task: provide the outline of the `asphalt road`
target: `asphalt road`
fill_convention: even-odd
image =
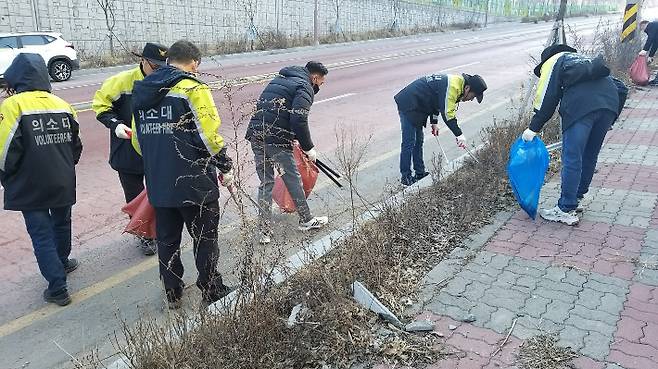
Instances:
[[[251,107],[270,75],[285,66],[319,59],[331,69],[327,81],[318,95],[310,115],[311,129],[320,157],[338,167],[337,154],[342,151],[337,132],[344,132],[365,154],[358,171],[357,188],[363,198],[357,204],[376,202],[398,188],[399,121],[392,95],[419,76],[435,72],[481,74],[489,86],[482,105],[472,102],[460,104],[458,117],[465,134],[473,144],[478,144],[480,128],[493,124],[493,117],[507,117],[512,100],[531,77],[531,56],[538,56],[551,28],[551,23],[529,24],[506,23],[475,31],[467,30],[374,41],[204,59],[201,68],[204,78],[217,88],[214,95],[223,120],[221,131],[240,156],[243,186],[254,197],[256,181],[250,156],[242,140]],[[121,327],[121,320],[131,324],[142,314],[163,318],[163,297],[157,275],[157,259],[140,255],[135,239],[121,233],[127,219],[120,211],[123,197],[116,174],[107,166],[109,131],[96,121],[89,107],[93,94],[105,78],[129,67],[115,67],[80,71],[69,81],[54,85],[54,92],[78,108],[85,149],[78,168],[78,202],[74,208],[74,237],[73,256],[81,261],[80,269],[69,276],[69,288],[73,295],[73,303],[65,308],[48,305],[40,299],[46,284],[38,272],[20,213],[0,212],[1,236],[0,274],[6,277],[0,282],[0,368],[49,368],[68,367],[70,358],[96,350],[101,358],[115,352],[108,338]],[[305,243],[350,220],[349,190],[339,190],[322,178],[309,202],[314,213],[330,215],[329,229],[303,236],[296,232],[296,215],[278,215],[274,246],[259,251],[270,256],[294,252]],[[225,191],[222,201],[225,211],[220,225],[222,256],[220,267],[229,283],[236,280],[243,245],[236,241],[239,218]],[[440,140],[449,160],[456,158],[464,152],[455,146],[453,134],[443,125]],[[590,34],[598,22],[595,18],[568,19],[569,24],[583,34]],[[441,152],[434,139],[427,135],[425,154],[427,164]],[[186,281],[192,285],[196,274],[188,247],[185,255]],[[190,287],[188,306],[196,305],[196,291]],[[225,80],[231,81],[231,88],[219,88]]]

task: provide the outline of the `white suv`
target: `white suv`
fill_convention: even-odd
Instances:
[[[47,65],[50,76],[55,81],[64,81],[70,78],[73,70],[79,69],[79,62],[77,58],[77,53],[72,44],[66,41],[62,38],[60,33],[46,32],[34,32],[30,33],[0,33],[0,78],[11,64],[14,58],[20,53],[36,53],[41,55],[44,59]]]

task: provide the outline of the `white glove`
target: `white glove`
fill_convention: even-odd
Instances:
[[[232,186],[234,179],[233,171],[232,169],[227,172],[228,173],[222,173],[220,170],[220,175],[219,173],[218,178],[222,186],[227,187],[227,188]]]
[[[431,129],[433,137],[434,136],[438,136],[439,134],[439,128],[437,124],[431,124]]]
[[[641,56],[645,56],[647,55],[647,51],[645,50],[641,50],[638,55]]]
[[[466,147],[467,142],[466,138],[463,134],[461,135],[456,137],[456,142],[458,147],[463,148],[465,149]]]
[[[522,140],[526,142],[532,141],[537,134],[537,133],[528,128],[528,129],[525,130],[522,135]]]
[[[125,139],[131,139],[132,135],[132,129],[127,126],[121,123],[116,126],[115,130],[115,134],[118,138]]]
[[[303,152],[306,154],[310,161],[315,162],[317,158],[317,152],[314,147],[309,150]]]

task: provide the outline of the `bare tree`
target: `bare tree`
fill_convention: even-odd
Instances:
[[[390,28],[391,33],[392,32],[396,32],[399,28],[399,23],[398,25],[401,5],[401,0],[390,0],[392,12],[392,20]]]
[[[257,38],[260,39],[260,36],[257,29],[255,25],[255,16],[257,11],[258,5],[258,0],[241,0],[246,15],[248,19],[247,39],[249,43],[250,50],[254,50],[254,43]]]
[[[101,8],[103,12],[105,19],[107,31],[107,35],[109,42],[109,47],[111,56],[114,57],[115,56],[114,43],[114,37],[115,39],[114,30],[116,23],[115,13],[116,7],[116,0],[95,0]]]
[[[336,13],[336,16],[333,29],[337,41],[340,34],[344,34],[342,30],[342,28],[340,24],[340,16],[341,8],[343,4],[344,0],[333,0],[332,3],[333,3],[333,7]]]

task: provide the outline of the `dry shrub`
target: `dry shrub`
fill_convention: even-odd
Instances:
[[[607,64],[610,68],[612,74],[616,77],[629,82],[628,75],[628,69],[637,56],[637,52],[641,49],[640,38],[638,37],[627,42],[622,43],[620,38],[621,30],[621,23],[602,19],[599,22],[591,38],[586,38],[575,30],[569,27],[567,32],[568,36],[568,43],[585,55],[592,56],[602,55]]]
[[[513,201],[507,183],[505,168],[510,147],[528,121],[499,121],[482,132],[485,145],[478,153],[479,163],[469,159],[461,169],[425,190],[408,195],[399,206],[383,205],[376,220],[363,225],[326,256],[302,270],[282,285],[271,288],[252,282],[243,287],[250,298],[242,300],[236,309],[221,317],[204,313],[198,317],[180,316],[164,324],[144,318],[134,327],[126,327],[124,333],[126,344],[117,345],[131,361],[133,368],[163,369],[168,368],[320,368],[326,365],[338,368],[348,368],[355,363],[374,361],[416,365],[438,361],[442,354],[434,336],[408,334],[389,326],[392,335],[377,334],[377,317],[356,304],[351,297],[351,284],[356,280],[362,282],[395,313],[400,315],[413,298],[422,277],[471,233],[488,222],[492,215],[510,205]],[[301,322],[290,329],[285,325],[292,307],[302,303]],[[256,268],[249,261],[244,265]]]

